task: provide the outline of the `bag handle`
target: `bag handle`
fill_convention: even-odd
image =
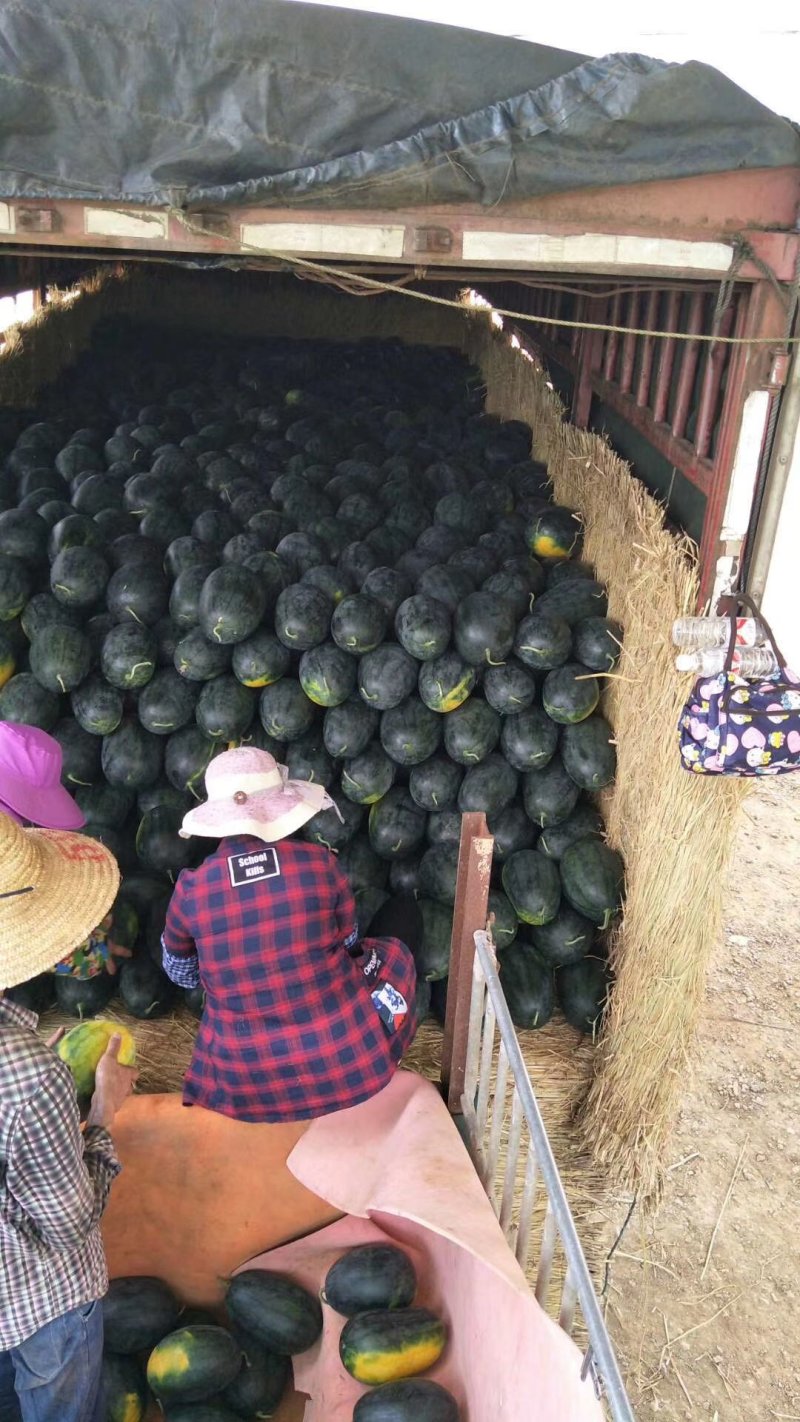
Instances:
[[[717,607],[717,615],[730,617],[730,632],[724,668],[726,675],[731,673],[735,650],[737,612],[741,608],[748,612],[761,623],[778,665],[782,671],[786,671],[786,660],[780,650],[772,630],[755,601],[744,593],[734,593],[719,599]]]

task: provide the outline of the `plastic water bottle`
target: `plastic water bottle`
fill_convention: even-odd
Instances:
[[[771,647],[745,646],[734,651],[732,669],[734,673],[745,678],[768,679],[777,675],[780,669]],[[678,671],[707,676],[717,675],[724,670],[727,648],[718,646],[680,654],[676,658],[675,664]]]
[[[730,620],[726,618],[684,617],[673,622],[672,633],[673,644],[686,651],[694,651],[728,645],[730,634]],[[735,646],[740,647],[757,647],[764,639],[766,634],[760,621],[754,617],[736,618],[736,631]]]

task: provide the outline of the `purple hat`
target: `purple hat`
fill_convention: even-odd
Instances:
[[[47,829],[76,830],[86,825],[85,817],[72,797],[61,785],[62,751],[58,742],[39,728],[0,720],[0,808],[13,817]]]

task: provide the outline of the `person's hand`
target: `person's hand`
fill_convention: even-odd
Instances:
[[[57,1029],[51,1036],[46,1039],[45,1045],[49,1048],[54,1049],[66,1034],[66,1028],[62,1026]]]
[[[109,1130],[117,1113],[131,1093],[138,1074],[133,1068],[122,1066],[117,1059],[121,1041],[120,1035],[115,1034],[110,1039],[106,1050],[98,1065],[95,1077],[95,1088],[87,1119],[87,1126],[100,1126]]]
[[[133,950],[113,942],[109,942],[109,955],[106,964],[106,970],[111,977],[116,974],[118,970],[118,964],[116,959],[130,959],[133,955]]]

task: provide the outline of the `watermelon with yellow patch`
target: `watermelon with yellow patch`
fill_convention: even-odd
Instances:
[[[75,1083],[77,1093],[80,1100],[90,1099],[94,1091],[97,1067],[108,1046],[112,1036],[117,1035],[121,1038],[117,1059],[123,1066],[134,1066],[136,1057],[135,1042],[130,1031],[121,1024],[99,1019],[91,1019],[82,1022],[68,1031],[58,1044],[57,1053],[70,1069]]]
[[[418,684],[420,698],[429,709],[444,714],[450,713],[466,701],[477,682],[477,668],[462,659],[457,652],[449,651],[434,660],[421,663]]]
[[[12,641],[5,632],[0,631],[0,688],[6,684],[14,674],[16,667],[16,660]]]
[[[168,1409],[171,1403],[201,1402],[215,1395],[227,1388],[241,1370],[244,1355],[241,1347],[226,1329],[212,1325],[197,1325],[176,1330],[163,1339],[151,1352],[147,1366],[147,1381],[159,1402]]]
[[[345,1368],[357,1381],[373,1386],[421,1374],[433,1366],[442,1355],[447,1341],[446,1325],[434,1314],[423,1307],[365,1312],[351,1317],[342,1331],[340,1342],[340,1357]]]
[[[534,516],[526,530],[526,539],[530,552],[542,562],[551,563],[579,557],[582,547],[582,530],[578,515],[570,509],[556,505],[545,509]]]
[[[143,1422],[147,1415],[148,1395],[144,1374],[138,1362],[132,1357],[108,1353],[103,1356],[102,1368],[103,1390],[105,1401],[105,1416],[108,1422]]]

